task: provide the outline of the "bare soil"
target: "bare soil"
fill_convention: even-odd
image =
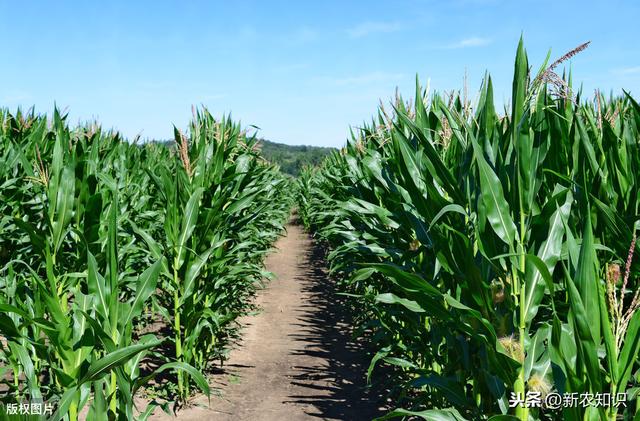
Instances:
[[[256,304],[262,310],[256,315],[244,317],[241,321],[244,326],[240,343],[231,351],[229,360],[220,374],[212,376],[211,386],[219,390],[220,396],[212,396],[210,404],[205,396],[197,396],[190,407],[177,412],[177,420],[297,420],[316,419],[339,420],[370,420],[385,413],[381,410],[382,400],[366,387],[365,378],[369,357],[362,344],[352,338],[348,311],[343,298],[335,294],[334,286],[327,274],[322,251],[297,224],[292,223],[287,226],[287,235],[276,243],[274,252],[267,257],[266,268],[277,276],[257,295]],[[150,420],[161,421],[176,419],[158,409]]]

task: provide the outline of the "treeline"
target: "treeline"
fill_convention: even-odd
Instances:
[[[261,151],[261,156],[268,161],[279,166],[281,171],[286,174],[297,177],[305,166],[316,166],[320,164],[324,158],[338,149],[330,147],[322,147],[302,145],[290,145],[274,142],[264,139],[259,139],[257,144]],[[174,140],[157,140],[153,142],[174,148],[176,144]]]
[[[279,165],[282,172],[297,177],[304,166],[317,166],[327,155],[336,150],[335,148],[300,145],[295,146],[283,144],[261,139],[259,143],[261,150],[261,155],[267,160],[275,164]]]

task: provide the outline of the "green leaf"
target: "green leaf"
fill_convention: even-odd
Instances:
[[[460,214],[464,216],[464,217],[468,217],[468,214],[462,206],[455,204],[450,204],[443,207],[436,215],[432,220],[429,225],[429,229],[438,222],[439,219],[447,213],[451,212],[455,212]]]
[[[180,268],[184,261],[187,248],[188,248],[187,243],[196,227],[200,206],[200,202],[203,192],[203,188],[198,187],[191,195],[185,207],[183,216],[182,214],[182,226],[176,246],[176,268]]]
[[[42,399],[42,395],[38,386],[38,381],[32,360],[26,349],[21,345],[12,341],[8,341],[8,345],[11,350],[11,353],[16,356],[21,365],[28,383],[28,387],[30,399],[35,401],[36,400]]]
[[[538,250],[537,257],[544,263],[545,267],[543,269],[539,264],[535,264],[536,270],[527,272],[525,288],[525,299],[524,306],[527,324],[530,324],[537,313],[539,305],[544,295],[545,283],[553,295],[553,284],[552,275],[555,267],[561,256],[564,233],[564,228],[567,223],[573,200],[573,197],[569,191],[565,203],[554,212],[549,222],[549,229],[548,234]],[[534,261],[530,256],[529,261]]]
[[[586,369],[591,386],[591,391],[596,391],[601,390],[601,384],[602,376],[600,369],[597,353],[597,348],[598,344],[594,341],[590,324],[591,320],[586,311],[578,290],[570,276],[566,274],[566,285],[576,335],[575,339],[579,349]],[[585,245],[583,239],[582,249]],[[599,307],[594,310],[598,311]]]
[[[618,364],[618,370],[619,390],[625,390],[631,376],[633,367],[638,361],[640,353],[640,311],[636,311],[629,323],[625,337],[623,347],[620,353]]]
[[[78,382],[78,386],[88,382],[94,381],[107,374],[112,370],[124,364],[139,353],[152,348],[156,347],[162,343],[159,339],[148,343],[130,345],[116,350],[93,362],[89,367],[87,372]]]
[[[600,282],[596,268],[597,263],[597,259],[595,254],[593,232],[592,228],[590,212],[586,211],[586,217],[581,248],[576,273],[576,286],[585,310],[586,321],[591,331],[591,336],[596,344],[600,344],[600,321],[599,290],[598,283]]]
[[[229,214],[233,214],[238,213],[249,206],[251,202],[253,202],[255,198],[260,192],[256,192],[251,194],[245,195],[239,199],[233,202],[225,209]]]
[[[89,251],[87,256],[88,266],[88,275],[87,280],[89,292],[95,298],[97,305],[96,311],[102,316],[104,322],[108,324],[109,320],[111,301],[111,292],[108,285],[103,277],[98,272],[96,259]],[[111,330],[108,327],[107,330]]]
[[[486,214],[481,214],[480,218],[486,218],[497,235],[503,241],[511,248],[515,247],[516,231],[516,227],[511,215],[509,203],[506,200],[503,191],[502,183],[486,160],[475,138],[471,135],[471,140],[474,152],[474,156],[477,162],[480,176],[481,198],[483,202]]]
[[[122,322],[122,328],[126,327],[133,322],[133,319],[139,315],[150,296],[155,293],[157,282],[162,265],[162,261],[157,261],[140,275],[136,283],[136,292],[133,301],[128,306],[128,310]]]
[[[60,177],[58,186],[51,185],[50,194],[56,196],[54,209],[49,209],[49,216],[52,229],[53,253],[55,256],[62,244],[66,230],[73,215],[73,208],[75,189],[75,177],[73,169],[70,164],[64,167]]]
[[[448,409],[435,409],[419,411],[411,411],[403,409],[396,409],[385,415],[374,420],[375,421],[382,421],[394,418],[411,416],[418,417],[428,421],[467,421],[455,408],[450,408]]]
[[[394,294],[390,293],[385,293],[381,294],[378,294],[375,298],[376,301],[388,304],[399,304],[403,306],[410,311],[415,312],[419,312],[421,313],[425,311],[414,301],[398,297]]]
[[[196,369],[192,366],[183,362],[170,362],[163,365],[156,369],[150,374],[143,378],[136,380],[133,390],[134,393],[141,387],[147,383],[150,380],[162,372],[168,369],[186,372],[194,380],[196,384],[205,395],[210,396],[210,388],[204,376]]]

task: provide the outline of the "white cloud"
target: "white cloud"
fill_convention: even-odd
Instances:
[[[292,38],[298,43],[305,43],[315,41],[319,39],[319,35],[318,31],[312,28],[307,27],[303,27],[298,29]]]
[[[622,75],[629,75],[636,74],[640,73],[640,66],[635,66],[633,67],[628,67],[616,69],[612,72]]]
[[[400,73],[395,73],[379,72],[380,71],[342,78],[321,78],[321,80],[335,86],[345,86],[366,85],[380,83],[387,83],[392,82],[394,83],[405,78],[405,75]]]
[[[27,102],[32,101],[33,97],[30,93],[22,91],[11,91],[1,99],[1,103],[12,103],[10,104],[19,103],[23,103]]]
[[[456,6],[460,7],[481,6],[488,6],[497,5],[503,1],[501,0],[453,0],[452,3]]]
[[[296,63],[282,64],[275,66],[272,70],[277,73],[289,73],[307,69],[310,67],[310,64],[306,62],[299,62],[301,63]]]
[[[359,38],[367,36],[372,34],[379,33],[389,33],[398,31],[402,29],[402,25],[398,22],[373,22],[364,22],[355,26],[346,31],[350,37],[355,38]]]
[[[247,25],[243,25],[239,30],[239,36],[242,38],[248,39],[252,39],[256,38],[258,34],[257,30],[253,26]]]
[[[491,39],[482,37],[469,37],[453,43],[444,46],[444,48],[449,49],[456,49],[465,48],[480,47],[489,45],[492,41]]]
[[[193,101],[191,104],[196,106],[210,104],[215,103],[228,97],[225,93],[204,93],[198,92],[197,94],[193,94],[191,97]]]
[[[214,101],[226,98],[228,96],[225,94],[219,93],[216,93],[212,94],[206,94],[200,97],[201,100],[206,101]]]

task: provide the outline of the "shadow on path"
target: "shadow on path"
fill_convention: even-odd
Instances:
[[[327,274],[324,248],[314,243],[310,244],[307,254],[299,263],[299,275],[295,280],[301,283],[302,291],[309,297],[299,310],[299,325],[304,328],[302,332],[290,335],[300,344],[292,354],[308,356],[319,363],[312,366],[293,366],[294,374],[291,382],[298,387],[294,396],[289,396],[291,402],[314,408],[314,412],[305,411],[308,415],[324,419],[349,420],[370,420],[385,414],[383,393],[368,387],[366,383],[366,373],[371,358],[363,342],[352,338],[352,318],[351,308],[347,302],[348,297],[337,295],[335,284]]]

